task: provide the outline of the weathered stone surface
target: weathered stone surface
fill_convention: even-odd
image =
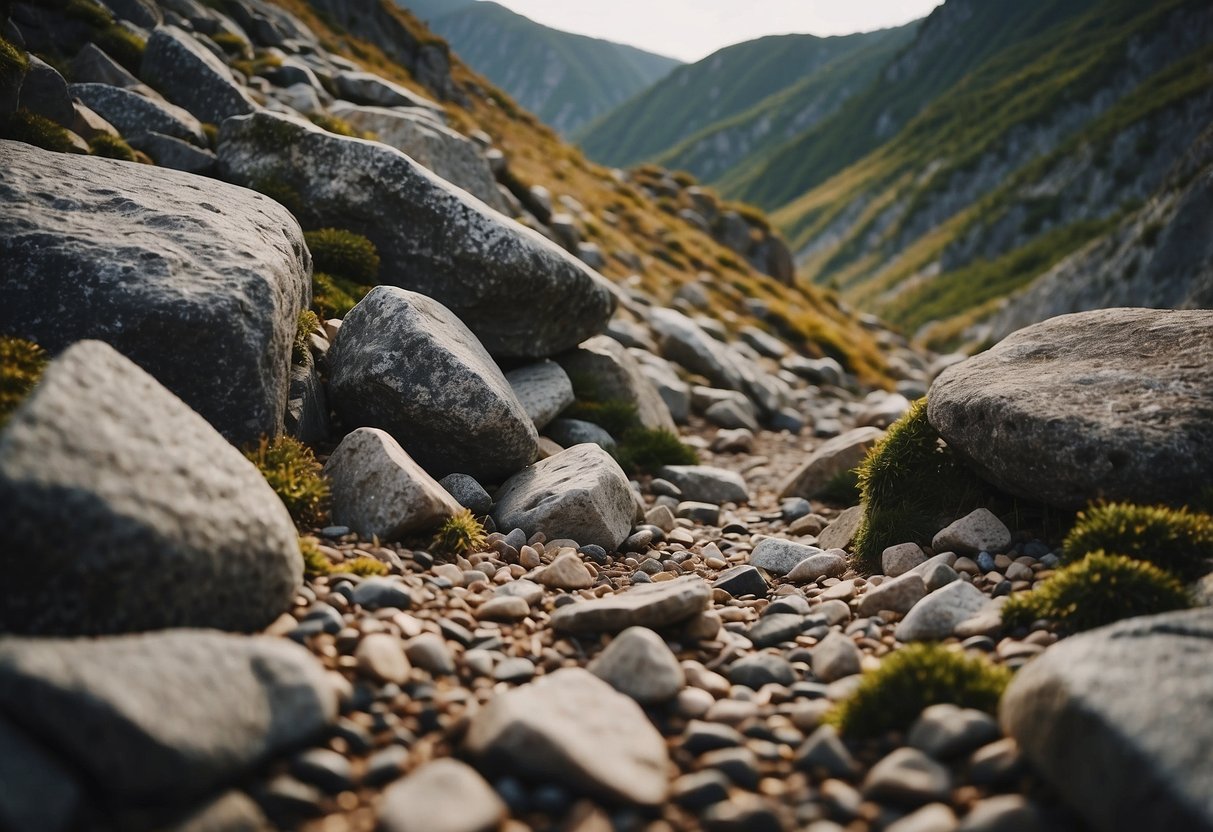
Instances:
[[[821,551],[800,562],[788,573],[787,578],[794,583],[801,583],[815,581],[823,577],[841,577],[846,571],[848,565],[844,553],[840,550]]]
[[[1000,717],[1004,730],[1015,737],[1028,761],[1054,783],[1061,798],[1095,829],[1104,832],[1153,829],[1213,830],[1213,764],[1208,751],[1213,741],[1213,724],[1202,716],[1213,710],[1213,610],[1202,609],[1128,620],[1059,642],[1018,672],[1003,698]]]
[[[674,698],[685,684],[684,672],[677,658],[661,636],[650,629],[642,627],[631,627],[619,634],[588,666],[588,670],[609,683],[614,688],[642,704],[654,704],[668,701]]]
[[[781,576],[789,574],[797,565],[815,555],[822,554],[822,550],[816,547],[777,538],[766,538],[757,544],[750,556],[749,563],[753,566],[761,568],[774,575]]]
[[[72,764],[73,772],[84,776],[93,791],[115,806],[182,804],[204,796],[271,758],[315,738],[337,715],[337,699],[322,667],[306,649],[279,638],[237,636],[201,630],[177,630],[169,632],[98,639],[41,639],[9,638],[0,640],[0,709],[32,736]]]
[[[303,222],[316,226],[340,226],[367,235],[376,245],[384,261],[380,281],[433,296],[457,315],[495,356],[544,357],[572,347],[604,329],[616,302],[604,280],[558,247],[440,179],[399,151],[381,144],[333,135],[308,124],[266,112],[225,122],[220,133],[219,152],[222,178],[252,187],[272,182],[278,193],[284,189],[298,195],[298,205],[291,205]]]
[[[1207,372],[1213,350],[1213,312],[1134,309],[1107,309],[1057,317],[1014,333],[992,349],[946,370],[933,384],[929,396],[929,419],[950,445],[965,456],[983,477],[1014,495],[1075,509],[1099,498],[1144,503],[1183,502],[1213,478],[1213,455],[1207,450],[1213,423],[1213,374]]]
[[[150,132],[155,132],[186,141],[201,148],[207,146],[207,140],[200,123],[194,116],[184,109],[163,101],[157,101],[121,87],[102,83],[76,83],[69,86],[70,93],[116,128],[119,132],[128,137]]]
[[[832,631],[812,650],[812,671],[817,678],[827,683],[859,673],[861,669],[862,654],[851,638],[838,631]]]
[[[991,598],[968,582],[956,580],[929,594],[917,602],[895,629],[895,637],[902,642],[939,640],[951,636],[957,625],[989,608],[992,604]]]
[[[870,586],[865,593],[857,610],[861,616],[871,616],[886,610],[904,614],[910,611],[912,607],[926,596],[927,590],[923,577],[917,573],[911,572],[885,581],[877,586]]]
[[[606,335],[592,337],[576,349],[557,357],[560,364],[568,374],[592,378],[598,399],[623,401],[636,407],[638,421],[644,428],[676,431],[675,423],[663,399],[643,372],[640,365],[618,341]]]
[[[593,544],[613,552],[629,533],[635,512],[632,492],[623,471],[607,452],[597,445],[585,444],[575,446],[524,469],[505,483],[497,494],[493,517],[498,528],[511,529],[520,528],[529,535],[542,531],[551,540],[561,538],[571,539],[582,545]]]
[[[858,466],[872,447],[884,436],[884,431],[874,427],[859,427],[828,440],[813,451],[802,467],[795,472],[783,486],[780,493],[781,498],[797,496],[808,498],[816,496],[836,477]]]
[[[35,55],[29,55],[27,69],[21,85],[19,106],[53,121],[63,126],[70,128],[74,119],[74,113],[66,82],[60,73]]]
[[[657,308],[650,313],[651,324],[659,339],[659,344],[663,357],[707,378],[715,385],[732,390],[742,390],[743,379],[726,347],[706,333],[689,317],[673,309]]]
[[[564,668],[517,689],[496,696],[472,718],[464,746],[488,766],[554,782],[607,799],[648,806],[658,806],[666,797],[668,786],[666,768],[668,761],[665,742],[637,704],[589,672],[579,668]]]
[[[1012,540],[1011,533],[1003,522],[988,509],[979,508],[952,523],[937,533],[932,541],[932,548],[938,552],[948,551],[966,555],[975,555],[983,551],[993,554],[1001,554],[1010,546]]]
[[[536,459],[538,438],[533,425],[499,369],[475,337],[445,306],[431,298],[391,286],[378,286],[347,314],[329,353],[331,400],[348,425],[376,426],[388,432],[434,477],[459,471],[490,482],[502,479]]]
[[[719,505],[727,502],[744,503],[749,501],[748,489],[744,480],[739,474],[725,469],[700,465],[679,465],[660,468],[659,476],[671,482],[680,489],[685,500],[713,503]]]
[[[481,484],[474,478],[465,474],[455,473],[442,478],[439,483],[459,504],[468,509],[474,514],[481,517],[490,513],[494,501]]]
[[[246,631],[263,628],[289,607],[303,576],[295,525],[258,470],[204,421],[139,368],[102,342],[84,341],[68,349],[45,370],[44,377],[0,433],[0,560],[7,574],[0,595],[0,631],[71,634],[109,633],[178,626],[197,626]]]
[[[130,136],[128,140],[132,147],[145,153],[159,166],[198,175],[207,176],[211,175],[217,167],[217,156],[211,151],[174,137],[155,132],[146,132]]]
[[[890,577],[897,577],[923,564],[927,559],[922,549],[918,544],[911,542],[894,545],[887,548],[882,552],[881,560],[883,573]]]
[[[384,107],[416,108],[435,117],[441,117],[443,112],[441,106],[429,99],[401,85],[392,82],[376,74],[365,72],[346,70],[334,74],[333,79],[338,95],[345,99],[361,104]]]
[[[537,430],[541,431],[566,408],[574,402],[575,398],[571,382],[563,368],[554,361],[547,360],[524,366],[506,373],[506,378]]]
[[[568,448],[581,444],[594,444],[608,450],[614,449],[617,445],[616,440],[602,427],[594,423],[576,419],[558,418],[549,423],[544,433],[560,446]]]
[[[687,576],[670,581],[636,585],[620,593],[588,601],[581,601],[561,607],[553,614],[551,622],[554,629],[575,634],[589,634],[601,632],[619,632],[631,626],[639,626],[657,630],[686,621],[707,608],[711,599],[711,588],[707,582],[697,576]]]
[[[847,549],[851,544],[863,518],[863,506],[852,506],[839,514],[821,533],[818,537],[818,545],[824,549]]]
[[[0,331],[34,340],[53,353],[85,337],[106,341],[144,368],[234,442],[243,443],[280,431],[287,396],[291,346],[299,312],[310,303],[310,258],[296,220],[279,205],[253,192],[181,173],[94,157],[74,158],[68,171],[61,156],[20,143],[0,141],[0,201],[5,205],[0,220]]]
[[[390,434],[376,428],[358,428],[344,438],[327,460],[323,471],[332,488],[332,519],[335,524],[347,526],[365,538],[376,536],[382,540],[394,540],[408,534],[431,529],[460,510],[460,504],[407,454]]]
[[[488,832],[497,828],[508,814],[507,806],[492,788],[471,766],[452,758],[443,758],[427,763],[387,790],[379,810],[380,828],[386,832]]]
[[[229,117],[255,112],[256,106],[236,82],[227,66],[188,34],[175,26],[165,25],[156,28],[148,40],[143,55],[140,73],[142,79],[174,103],[186,109],[202,122],[219,124]]]

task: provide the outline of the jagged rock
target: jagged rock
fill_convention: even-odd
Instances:
[[[810,498],[816,496],[836,477],[857,467],[864,459],[871,448],[884,437],[884,431],[874,427],[860,427],[830,439],[815,449],[802,466],[789,478],[780,491],[780,497],[799,497]]]
[[[673,309],[657,308],[650,311],[650,322],[659,339],[659,346],[663,357],[707,378],[715,385],[732,390],[740,390],[743,385],[742,376],[725,347],[709,335],[697,324],[687,316]]]
[[[366,539],[375,536],[382,540],[395,540],[408,534],[431,529],[460,510],[460,504],[418,465],[387,432],[373,428],[358,428],[344,438],[327,460],[323,471],[332,488],[332,518],[334,523],[347,526]]]
[[[494,209],[504,213],[507,209],[488,162],[475,143],[453,130],[435,122],[434,117],[404,110],[381,107],[362,107],[345,102],[339,102],[330,107],[331,114],[344,119],[357,128],[375,133],[379,141],[396,148],[447,181],[467,191]]]
[[[620,633],[588,666],[589,671],[641,704],[653,704],[666,702],[674,698],[685,684],[684,672],[677,658],[661,636],[650,629],[642,627],[631,627]]]
[[[1011,494],[1067,508],[1079,508],[1096,499],[1149,503],[1186,501],[1213,477],[1213,454],[1208,453],[1208,438],[1213,419],[1213,376],[1206,372],[1213,346],[1213,312],[1134,309],[1110,309],[1062,316],[1019,330],[992,349],[944,371],[930,388],[928,417],[950,446],[965,456],[982,476]]]
[[[1059,796],[1098,832],[1126,832],[1141,829],[1213,830],[1213,764],[1208,753],[1213,737],[1209,720],[1197,717],[1213,710],[1213,610],[1203,609],[1128,620],[1067,639],[1052,647],[1017,673],[1002,700],[1001,721],[1005,730],[1017,740],[1025,757],[1054,784]]]
[[[597,397],[602,400],[617,400],[636,406],[639,423],[645,428],[675,431],[675,423],[663,399],[642,371],[640,365],[626,349],[611,337],[603,335],[590,338],[574,350],[560,355],[557,359],[568,375],[586,377],[592,379]]]
[[[727,502],[744,503],[749,501],[749,493],[744,479],[739,474],[725,469],[701,465],[663,466],[657,475],[676,485],[685,500],[713,503],[719,505]]]
[[[69,634],[111,633],[177,626],[196,626],[249,631],[265,627],[290,606],[303,574],[295,528],[285,508],[254,466],[200,418],[134,364],[101,342],[85,341],[72,346],[47,368],[41,381],[0,433],[0,548],[7,571],[0,608],[0,631]],[[71,546],[64,546],[63,529],[71,529]],[[34,561],[38,569],[18,568]]]
[[[656,807],[666,798],[668,783],[666,769],[668,759],[664,740],[637,704],[583,668],[563,668],[523,687],[496,696],[471,719],[464,747],[487,766],[566,786],[614,801]]]
[[[236,636],[202,630],[177,630],[161,633],[92,639],[0,639],[0,709],[36,743],[44,743],[55,758],[69,760],[72,774],[111,810],[141,806],[181,806],[204,797],[270,759],[319,736],[337,715],[336,696],[322,666],[307,650],[281,638]],[[61,806],[42,806],[41,817],[54,818]],[[10,803],[9,788],[0,797],[0,817]],[[39,784],[39,788],[63,788],[63,784]],[[38,824],[27,828],[55,828]]]
[[[658,630],[685,622],[709,607],[711,599],[711,588],[707,582],[697,576],[685,576],[671,581],[635,585],[623,592],[587,601],[581,601],[560,607],[552,616],[551,623],[555,630],[581,635],[605,632],[619,632],[631,626],[638,626]]]
[[[491,786],[469,765],[453,758],[444,758],[430,761],[392,786],[385,793],[379,811],[379,827],[386,832],[488,832],[498,828],[508,814],[508,808]]]
[[[186,109],[202,122],[219,124],[229,117],[255,112],[256,106],[236,82],[227,66],[188,34],[175,26],[165,25],[156,28],[148,40],[143,55],[140,73],[142,79],[174,103]]]
[[[545,430],[545,434],[558,444],[567,448],[580,444],[594,444],[609,450],[614,449],[617,445],[616,441],[605,429],[594,423],[575,419],[559,418],[552,421]]]
[[[614,298],[603,279],[559,248],[437,178],[402,153],[384,145],[333,135],[308,124],[266,112],[226,121],[220,132],[219,152],[222,176],[230,181],[297,194],[299,204],[291,206],[305,223],[317,226],[340,226],[366,235],[376,244],[384,264],[379,280],[430,295],[453,311],[477,336],[492,355],[541,358],[570,348],[603,329],[614,308]],[[369,181],[361,171],[378,171]]]
[[[434,477],[459,472],[492,482],[504,478],[536,459],[538,434],[501,372],[472,333],[453,314],[434,299],[395,287],[377,286],[347,314],[330,351],[330,396],[334,407],[350,425],[376,426],[390,433],[412,457]]]
[[[498,528],[522,529],[528,536],[542,531],[549,540],[561,538],[571,539],[582,545],[593,544],[613,552],[628,535],[635,511],[631,488],[622,470],[606,451],[596,445],[584,444],[572,447],[526,468],[507,481],[497,493],[493,518]]]
[[[538,363],[524,366],[506,373],[505,377],[537,429],[541,431],[561,412],[575,401],[575,396],[571,382],[563,368],[554,361],[546,360]]]
[[[59,72],[32,53],[28,58],[28,67],[21,84],[19,106],[51,120],[60,125],[70,128],[74,120],[74,111],[66,82]]]
[[[150,132],[155,132],[187,141],[198,147],[206,147],[207,141],[198,120],[187,111],[166,102],[151,99],[127,89],[102,83],[76,83],[69,86],[72,96],[80,100],[126,136],[133,136]]]
[[[401,85],[392,82],[378,75],[366,72],[346,70],[334,73],[333,78],[335,89],[340,97],[359,104],[384,107],[416,108],[435,116],[444,117],[443,109],[437,103]]]
[[[310,302],[310,258],[296,220],[282,207],[252,192],[183,173],[89,157],[74,158],[68,172],[60,156],[21,143],[0,141],[0,199],[6,206],[0,220],[0,331],[32,339],[54,353],[84,337],[107,341],[146,370],[208,420],[231,441],[245,443],[280,430],[287,398],[290,355],[298,314]]]
[[[862,506],[852,506],[839,514],[818,536],[818,545],[825,550],[837,549],[844,550],[850,546],[863,519],[864,510]]]
[[[160,97],[156,93],[144,84],[93,43],[89,43],[84,45],[73,60],[70,75],[76,83],[95,83],[124,88],[148,97]]]
[[[542,585],[557,589],[570,590],[587,589],[593,585],[595,579],[574,549],[568,548],[560,552],[550,565],[544,568],[537,577],[537,581]]]

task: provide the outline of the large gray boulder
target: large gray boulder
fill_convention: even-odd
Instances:
[[[494,355],[506,357],[544,357],[563,351],[604,330],[615,301],[604,279],[548,241],[439,178],[401,152],[379,143],[338,136],[284,116],[262,113],[225,122],[220,133],[219,152],[222,177],[238,183],[298,195],[294,208],[305,225],[343,227],[369,236],[382,255],[381,281],[432,296],[456,314]]]
[[[447,181],[467,191],[494,209],[505,213],[507,207],[486,158],[475,143],[461,134],[439,123],[431,116],[400,108],[358,106],[347,102],[338,102],[329,108],[332,114],[344,119],[357,128],[375,133],[379,141],[396,148]]]
[[[63,156],[16,142],[0,141],[0,200],[6,207],[0,214],[0,324],[1,332],[32,339],[54,353],[85,337],[106,341],[144,368],[234,442],[245,443],[280,430],[287,397],[291,347],[299,314],[310,302],[310,258],[297,222],[283,207],[254,192],[183,173],[93,157],[73,158],[70,170],[63,166]]]
[[[36,794],[57,795],[74,781],[87,789],[102,811],[188,805],[273,758],[320,736],[337,715],[336,695],[322,665],[305,649],[285,639],[237,636],[202,630],[177,630],[168,632],[97,639],[0,638],[0,709],[36,747],[71,773],[66,783],[45,780],[37,774],[27,786]],[[0,818],[22,796],[0,789]],[[63,807],[49,803],[35,808],[38,818],[54,819]],[[21,828],[42,830],[61,827],[40,822]]]
[[[493,517],[498,528],[507,529],[521,528],[529,535],[542,531],[548,539],[570,538],[582,545],[594,544],[613,552],[628,535],[636,509],[627,477],[614,459],[598,445],[580,443],[524,469],[505,483],[497,494]]]
[[[187,111],[167,102],[154,100],[122,87],[101,83],[76,83],[69,86],[71,94],[111,124],[125,136],[130,137],[149,132],[154,132],[187,141],[201,148],[207,147],[207,140],[199,121]]]
[[[928,417],[950,446],[966,457],[982,476],[1008,493],[1066,508],[1079,508],[1098,498],[1143,503],[1186,502],[1213,478],[1213,455],[1208,447],[1213,430],[1213,374],[1209,370],[1213,347],[1213,311],[1179,311],[1124,308],[1065,315],[1019,330],[990,350],[947,369],[930,387]]]
[[[1213,610],[1201,609],[1125,621],[1064,640],[1019,671],[1002,699],[1001,722],[1031,764],[1053,784],[1061,798],[1098,832],[1129,832],[1135,830],[1213,831],[1213,723],[1207,717],[1213,710]]]
[[[638,420],[643,427],[651,429],[664,429],[676,433],[675,423],[664,400],[643,372],[639,363],[617,340],[603,334],[587,340],[576,349],[562,355],[557,359],[570,376],[581,376],[591,382],[599,399],[623,401],[636,407]]]
[[[412,457],[435,478],[459,471],[486,482],[498,482],[532,462],[538,454],[538,437],[534,425],[495,363],[469,329],[436,299],[390,286],[378,286],[347,314],[329,353],[331,403],[349,428],[364,426],[381,428],[391,434]]]
[[[141,79],[176,104],[184,108],[204,123],[220,124],[227,118],[254,112],[258,108],[236,81],[225,64],[188,34],[175,26],[165,25],[156,28],[147,42],[140,70]]]
[[[102,342],[86,341],[74,345],[48,366],[39,384],[0,431],[0,561],[7,575],[0,589],[0,632],[84,634],[125,632],[177,626],[196,626],[245,631],[263,628],[288,609],[303,577],[296,530],[284,507],[257,469],[200,417],[138,367]]]

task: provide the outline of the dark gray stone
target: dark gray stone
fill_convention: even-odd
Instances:
[[[71,94],[107,121],[126,137],[131,138],[149,133],[165,135],[188,142],[200,149],[208,144],[199,121],[187,111],[166,102],[154,100],[122,87],[101,83],[75,83],[70,86]]]
[[[0,561],[7,572],[0,605],[0,631],[69,634],[109,633],[178,626],[200,626],[246,631],[264,628],[289,607],[303,576],[296,531],[285,508],[254,466],[201,419],[144,372],[104,343],[86,340],[71,347],[48,367],[41,381],[0,433]],[[39,564],[36,570],[20,568],[31,562]]]
[[[569,378],[562,367],[554,361],[546,360],[518,368],[506,373],[506,378],[537,429],[541,431],[561,412],[575,401],[574,392]]]
[[[74,158],[66,170],[60,156],[21,143],[0,141],[0,200],[6,207],[0,218],[0,331],[34,340],[53,353],[84,337],[104,340],[143,367],[234,442],[246,443],[280,431],[287,398],[290,354],[299,314],[310,302],[310,259],[297,221],[279,205],[251,191],[173,171],[91,157]]]
[[[1066,508],[1079,508],[1098,498],[1138,503],[1185,502],[1213,478],[1213,453],[1208,452],[1213,420],[1213,374],[1207,372],[1213,350],[1213,312],[1136,309],[1107,309],[1057,317],[1014,333],[992,349],[945,370],[930,388],[929,418],[951,447],[964,455],[984,478],[1012,494]]]
[[[605,429],[594,423],[576,419],[558,418],[549,423],[543,434],[559,445],[566,448],[582,444],[594,444],[608,450],[614,449],[617,445],[616,441]]]
[[[756,690],[767,684],[774,684],[789,686],[796,681],[795,673],[789,662],[780,656],[769,653],[755,653],[736,661],[726,670],[730,682]]]
[[[211,176],[217,168],[218,159],[214,152],[191,144],[180,139],[154,132],[149,132],[132,136],[128,139],[131,146],[147,154],[158,166],[193,174],[204,176]]]
[[[138,90],[155,96],[154,92],[94,44],[90,43],[82,47],[73,60],[71,67],[71,76],[76,83],[96,83],[125,88],[133,91]]]
[[[164,25],[154,30],[144,51],[140,73],[142,79],[174,103],[186,109],[201,121],[218,125],[228,118],[253,112],[258,108],[236,82],[227,66],[188,34],[175,26]]]
[[[75,114],[66,82],[59,72],[31,53],[28,57],[29,64],[21,85],[19,106],[70,129],[74,123]]]
[[[494,501],[476,479],[466,474],[454,473],[440,479],[439,484],[451,494],[459,504],[468,509],[474,514],[481,517],[490,513]]]
[[[322,442],[328,438],[330,431],[329,412],[324,384],[316,368],[310,360],[305,364],[294,365],[291,369],[287,406],[284,418],[285,432],[308,444]]]
[[[498,481],[532,462],[538,454],[535,428],[496,364],[473,335],[452,313],[433,298],[390,286],[378,286],[347,314],[329,353],[331,402],[348,426],[375,426],[388,432],[434,477],[459,471],[487,481]]]
[[[710,466],[696,465],[664,466],[658,473],[661,477],[673,483],[680,490],[684,500],[714,503],[718,505],[728,502],[744,503],[749,501],[749,493],[744,479],[735,472]]]
[[[560,364],[568,374],[593,379],[598,399],[621,401],[636,407],[637,418],[642,426],[649,429],[664,429],[676,433],[675,424],[668,408],[657,390],[644,374],[638,362],[617,340],[605,335],[592,337],[576,349],[557,357]]]
[[[739,565],[730,568],[721,573],[712,584],[713,588],[724,590],[735,597],[751,595],[761,598],[766,596],[768,587],[766,581],[755,567],[747,565]]]

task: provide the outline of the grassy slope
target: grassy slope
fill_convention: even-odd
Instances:
[[[435,32],[447,39],[460,57],[548,123],[567,133],[651,85],[679,64],[677,60],[623,45],[548,28],[493,2],[476,2],[426,16]],[[554,66],[560,69],[559,82],[549,87]],[[414,0],[401,0],[406,7]]]
[[[810,35],[771,36],[728,47],[695,64],[678,68],[656,85],[591,123],[575,136],[590,158],[607,165],[628,166],[655,158],[702,129],[751,109],[759,102],[783,90],[827,64],[871,41],[878,33],[829,38],[820,38]]]
[[[835,293],[815,287],[788,288],[757,272],[706,235],[667,212],[633,186],[616,181],[609,171],[592,162],[453,56],[452,75],[467,93],[468,108],[447,104],[450,123],[464,133],[482,128],[507,155],[512,173],[524,183],[544,185],[555,194],[569,194],[581,202],[598,220],[585,229],[587,238],[599,244],[609,257],[602,274],[618,283],[632,278],[633,271],[612,253],[627,252],[639,256],[645,265],[638,286],[665,303],[685,284],[696,281],[701,270],[715,276],[709,292],[713,303],[712,313],[730,326],[754,325],[778,331],[810,355],[832,355],[849,366],[867,383],[886,383],[885,362],[870,333],[840,303]],[[330,50],[356,60],[369,69],[425,93],[404,68],[386,58],[380,49],[365,39],[332,29],[304,0],[273,0],[308,23]],[[393,14],[420,37],[430,37],[423,25],[408,12],[394,7]],[[754,320],[746,302],[754,299],[763,301],[772,312],[768,321]]]

